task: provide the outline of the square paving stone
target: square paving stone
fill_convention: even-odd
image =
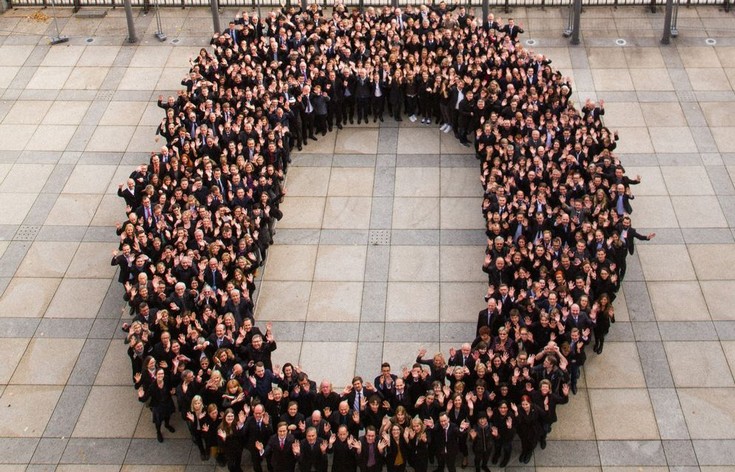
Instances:
[[[697,152],[697,148],[691,133],[688,127],[649,127],[649,131],[655,152],[660,153],[686,153]]]
[[[476,282],[487,281],[487,277],[480,269],[480,264],[484,257],[484,247],[480,246],[442,246],[440,252],[440,274],[442,282]],[[476,271],[471,269],[477,267]]]
[[[642,127],[647,125],[642,112],[642,104],[635,102],[610,102],[605,104],[605,125],[612,127]]]
[[[391,246],[390,253],[389,281],[435,281],[439,280],[439,272],[440,262],[439,258],[440,248],[437,246]]]
[[[37,125],[2,124],[0,127],[0,149],[11,151],[19,151],[23,150],[35,131]]]
[[[643,68],[641,69],[632,69],[629,71],[634,87],[636,91],[673,91],[674,87],[667,69],[663,68]]]
[[[131,386],[132,372],[130,357],[127,354],[127,347],[123,346],[116,342],[112,342],[109,346],[107,352],[94,382],[95,385],[108,385]]]
[[[286,187],[288,194],[288,200],[295,196],[326,196],[329,184],[330,174],[330,167],[293,167],[289,170],[286,183]]]
[[[26,150],[41,151],[64,151],[74,135],[77,129],[76,125],[39,125],[26,146]]]
[[[646,228],[675,228],[679,226],[679,222],[677,219],[670,197],[666,196],[637,196],[634,202],[635,206],[633,215],[635,221],[645,225]]]
[[[728,127],[735,126],[735,119],[730,112],[730,108],[726,102],[700,102],[699,106],[700,106],[708,124],[711,127]]]
[[[658,321],[681,321],[708,320],[710,319],[708,310],[698,282],[650,282],[648,286],[652,304]]]
[[[17,277],[12,279],[0,298],[0,316],[5,317],[42,317],[53,297],[61,281],[59,278],[23,278]]]
[[[295,156],[314,154],[333,154],[335,151],[335,146],[337,138],[337,133],[327,133],[327,136],[318,136],[318,141],[308,140],[307,146],[304,146],[302,151],[298,151]],[[298,162],[298,158],[294,161]]]
[[[733,387],[733,378],[726,359],[723,355],[723,350],[719,342],[696,341],[698,342],[664,342],[667,356],[674,380],[677,387]]]
[[[110,165],[76,165],[68,179],[63,191],[65,193],[99,194],[105,192],[117,167]]]
[[[144,67],[138,68],[127,68],[123,77],[118,86],[118,90],[133,90],[137,91],[148,90],[154,90],[160,76],[162,72],[162,68]]]
[[[721,67],[720,63],[714,48],[703,46],[701,47],[678,47],[677,49],[683,65],[687,68],[695,68],[700,67],[704,68],[715,67]]]
[[[639,153],[653,153],[654,150],[648,128],[644,127],[627,127],[618,129],[621,140],[617,142],[617,146],[616,151],[623,154],[628,153],[634,154]]]
[[[30,247],[17,272],[17,276],[24,277],[63,277],[80,243],[72,242],[43,242],[35,241]]]
[[[80,124],[90,105],[89,101],[57,101],[53,103],[48,111],[43,118],[41,124],[52,125],[76,125]]]
[[[420,198],[398,197],[394,199],[393,210],[393,216],[392,223],[393,229],[438,229],[440,221],[439,198]]]
[[[55,318],[95,318],[101,304],[110,285],[110,279],[63,279],[55,295],[48,308],[45,316]]]
[[[360,318],[363,284],[359,282],[321,281],[314,281],[312,286],[307,315],[307,321],[346,322],[357,322]]]
[[[61,385],[65,384],[75,364],[84,343],[83,339],[33,338],[29,344],[11,380],[11,384],[28,385]]]
[[[549,440],[586,440],[594,436],[595,432],[590,409],[588,390],[580,387],[576,395],[572,395],[567,405],[560,406],[557,410],[558,420],[549,436]]]
[[[328,196],[372,196],[373,190],[374,172],[374,168],[333,168],[329,179]]]
[[[312,197],[288,196],[284,201],[280,208],[284,214],[284,218],[278,224],[279,228],[321,228],[324,215],[325,197]]]
[[[371,198],[365,197],[327,197],[324,212],[323,228],[332,229],[368,229],[370,222]]]
[[[458,139],[457,139],[450,133],[440,133],[440,150],[441,154],[445,155],[449,154],[460,155],[465,154],[470,156],[474,156],[474,148],[470,147],[463,146]]]
[[[731,86],[723,68],[687,68],[686,71],[692,85],[692,89],[696,91],[731,91]]]
[[[364,279],[366,259],[366,247],[361,245],[350,246],[334,245],[320,245],[316,257],[316,265],[313,275],[313,280],[324,281],[361,281]]]
[[[436,354],[440,352],[440,346],[438,341],[427,340],[423,342],[383,342],[383,362],[387,362],[391,364],[392,371],[397,374],[401,372],[405,365],[409,370],[413,364],[420,349],[424,347],[427,351],[425,358],[430,359]],[[390,330],[389,325],[385,329]]]
[[[160,145],[155,141],[156,137],[155,133],[156,131],[156,126],[137,126],[125,150],[127,152],[148,152],[152,149],[155,149]]]
[[[26,86],[26,89],[57,90],[61,89],[68,78],[72,71],[72,67],[50,67],[44,66],[38,68],[31,79]]]
[[[479,311],[485,308],[485,304],[482,296],[487,290],[487,284],[483,282],[444,282],[440,284],[440,320],[443,322],[476,322]]]
[[[0,385],[8,384],[11,377],[23,355],[29,343],[29,339],[25,338],[7,338],[3,340],[4,350],[3,361],[0,365]]]
[[[372,128],[368,129],[362,128],[358,129],[346,128],[337,132],[337,137],[334,152],[336,154],[376,154],[378,145],[378,128]]]
[[[3,45],[0,50],[4,58],[4,65],[22,66],[28,58],[29,55],[33,52],[34,46],[28,45]]]
[[[440,146],[440,131],[437,129],[418,128],[408,127],[404,127],[399,129],[397,154],[428,154],[435,153]]]
[[[0,192],[7,193],[36,193],[40,192],[54,169],[54,166],[49,164],[15,164],[5,177],[0,188]]]
[[[589,389],[591,409],[596,431],[597,440],[651,440],[658,439],[658,430],[648,394],[646,389],[627,389]]]
[[[699,280],[730,280],[735,279],[735,245],[731,244],[712,244],[708,245],[689,245],[688,250]]]
[[[440,169],[436,167],[401,167],[395,169],[395,195],[398,197],[436,197],[440,195]]]
[[[678,392],[682,410],[685,416],[691,439],[735,439],[735,404],[732,400],[735,389],[731,388],[679,388]]]
[[[325,378],[331,380],[335,386],[335,390],[340,391],[340,386],[347,385],[354,375],[357,347],[357,343],[335,342],[304,342],[301,353],[300,364],[304,372],[308,373],[310,378],[318,382]],[[324,361],[329,358],[329,362]]]
[[[108,243],[86,242],[81,242],[66,273],[66,277],[87,278],[96,278],[109,279],[115,274],[116,268],[108,263],[111,258],[110,246]]]
[[[657,196],[668,195],[668,190],[661,171],[660,167],[638,167],[626,166],[626,174],[632,177],[641,176],[641,183],[631,188],[636,198],[636,206],[635,210],[638,210],[638,199],[642,196]]]
[[[721,281],[713,280],[711,281],[702,281],[700,284],[710,315],[713,320],[735,320],[735,282],[729,281]]]
[[[646,386],[638,352],[635,343],[629,342],[606,342],[605,347],[605,354],[600,356],[589,354],[585,367],[586,384],[588,388],[641,388]]]
[[[666,166],[661,168],[661,171],[665,180],[670,195],[714,195],[714,191],[709,181],[706,170],[703,166]]]
[[[632,69],[645,68],[664,68],[665,64],[659,48],[655,47],[636,47],[634,48],[623,48],[628,68]]]
[[[685,228],[727,228],[728,225],[717,198],[713,196],[700,196],[696,197],[671,197],[680,227]]]
[[[0,432],[1,436],[24,437],[37,437],[41,436],[61,394],[63,387],[59,386],[47,386],[11,385],[4,389],[1,399],[3,407],[0,411]]]
[[[640,105],[647,125],[651,127],[680,127],[688,126],[679,102],[653,102],[651,103],[643,103]]]
[[[17,124],[36,125],[41,122],[53,102],[44,100],[32,101],[18,100],[13,104],[8,113],[2,121],[5,124]]]
[[[260,320],[275,321],[305,321],[307,312],[311,288],[311,282],[307,281],[265,281],[261,284],[256,311],[256,319]]]
[[[123,152],[126,150],[135,130],[135,126],[125,126],[116,125],[112,126],[97,126],[85,149],[87,151],[112,152]]]
[[[592,74],[596,91],[619,91],[634,90],[634,87],[630,72],[626,69],[614,68],[608,69],[593,69]]]
[[[388,282],[388,289],[386,315],[386,321],[393,322],[405,321],[408,322],[435,322],[439,320],[439,288],[437,283],[419,282]]]
[[[475,168],[455,167],[441,167],[441,195],[447,197],[480,197],[482,191],[478,181],[477,173]]]
[[[130,438],[134,433],[143,404],[138,401],[136,393],[131,386],[122,387],[112,386],[94,386],[90,392],[84,407],[74,429],[72,437],[77,438]],[[109,407],[116,404],[115,408]],[[99,420],[105,418],[104,422]]]
[[[80,57],[76,65],[86,67],[93,67],[112,66],[113,63],[120,49],[120,46],[97,46],[93,47],[87,47]]]
[[[46,66],[75,66],[85,49],[85,46],[72,46],[74,45],[60,48],[51,48],[42,61],[41,65]]]
[[[317,245],[277,245],[270,247],[268,254],[268,263],[263,276],[263,280],[311,280],[314,275],[314,271],[317,249]]]
[[[720,127],[718,128],[711,128],[710,130],[717,145],[718,150],[721,152],[726,152],[730,153],[735,152],[735,142],[731,138],[735,131],[735,127]]]
[[[651,281],[688,280],[693,280],[696,278],[686,245],[668,245],[640,244],[636,248],[646,280]]]
[[[481,200],[478,198],[461,198],[443,197],[440,203],[440,229],[483,229],[486,224],[481,212]]]
[[[109,67],[78,67],[74,68],[64,84],[63,88],[69,90],[97,90],[102,86],[109,71]]]
[[[89,226],[104,226],[111,227],[121,220],[125,213],[125,201],[116,195],[104,195]]]
[[[88,226],[93,218],[102,197],[102,195],[82,194],[63,194],[58,197],[45,222],[46,225],[70,226]]]
[[[26,216],[35,202],[37,195],[32,193],[24,194],[14,193],[12,194],[9,193],[5,194],[0,194],[0,205],[4,210],[0,216],[0,224],[9,225],[20,225],[25,220]]]

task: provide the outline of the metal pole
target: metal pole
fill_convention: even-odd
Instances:
[[[664,26],[663,35],[661,41],[662,44],[666,45],[670,44],[671,34],[671,30],[673,10],[673,0],[667,0],[665,9]]]
[[[488,20],[487,19],[489,14],[489,0],[483,0],[482,4],[483,18],[483,23]]]
[[[671,29],[671,36],[674,38],[678,37],[679,32],[678,31],[678,18],[679,0],[674,0]]]
[[[568,17],[567,26],[563,33],[563,37],[571,37],[573,30],[574,7],[573,0],[570,0],[568,7]]]
[[[574,13],[571,44],[576,45],[580,44],[580,24],[581,20],[582,0],[574,0],[573,5]]]
[[[160,42],[166,41],[167,37],[165,33],[163,32],[162,23],[159,4],[159,0],[155,0],[155,11],[157,30],[155,34]]]
[[[220,24],[219,9],[218,0],[210,0],[211,12],[212,15],[214,32],[219,34],[222,30]]]
[[[54,18],[54,23],[56,31],[56,37],[51,38],[50,43],[53,45],[68,42],[69,38],[61,35],[58,24],[56,8],[55,7],[55,0],[51,0],[52,10]]]
[[[124,0],[124,6],[126,15],[128,31],[128,43],[136,43],[137,39],[135,31],[135,27],[133,17],[133,12],[132,7],[131,0]]]
[[[361,13],[364,13],[364,0],[359,0],[359,9]],[[301,0],[305,3],[307,1],[305,0]]]
[[[301,0],[301,9],[305,11],[306,10],[308,5],[307,4],[307,0]]]

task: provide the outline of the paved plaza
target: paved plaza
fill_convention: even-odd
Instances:
[[[188,70],[188,58],[208,43],[211,24],[208,9],[162,10],[167,42],[156,41],[154,16],[135,12],[140,44],[128,46],[123,9],[109,10],[106,19],[78,18],[60,9],[59,25],[69,44],[48,46],[54,23],[26,18],[35,10],[16,10],[0,15],[0,303],[0,471],[213,471],[214,461],[204,464],[177,415],[177,432],[159,445],[148,411],[133,392],[121,324],[129,319],[109,256],[118,247],[114,224],[125,217],[124,201],[116,195],[117,187],[157,146],[154,130],[164,116],[155,99],[174,92]],[[620,132],[618,152],[629,176],[643,176],[635,190],[633,221],[640,233],[657,232],[655,240],[638,244],[616,304],[616,319],[601,357],[589,352],[578,394],[563,408],[545,450],[537,450],[530,465],[519,464],[516,451],[508,469],[550,471],[735,471],[735,111],[735,15],[713,7],[680,9],[679,36],[670,47],[659,46],[663,16],[637,7],[587,9],[582,19],[583,45],[571,47],[560,33],[566,23],[561,9],[516,9],[511,16],[525,24],[526,34],[563,74],[574,78],[576,100],[605,99],[605,125]],[[259,280],[256,321],[272,321],[278,346],[273,362],[299,362],[312,379],[331,378],[339,390],[357,373],[372,379],[386,360],[397,370],[411,363],[419,347],[445,352],[472,338],[488,280],[481,270],[485,241],[477,160],[456,139],[434,127],[387,118],[385,123],[353,126],[326,135],[294,155],[275,241]],[[224,10],[223,25],[236,11]]]

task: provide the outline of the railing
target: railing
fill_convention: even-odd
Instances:
[[[517,7],[567,6],[570,0],[489,0],[489,6],[493,9],[505,8],[506,6]],[[664,5],[666,0],[583,0],[583,6],[622,6],[633,5],[654,7]],[[123,0],[56,0],[56,6],[74,7],[76,9],[83,7],[109,7],[122,6]],[[280,0],[219,0],[220,8],[275,7],[280,7]],[[160,7],[205,7],[210,5],[209,0],[159,0]],[[350,6],[388,6],[394,4],[394,0],[345,0],[344,4]],[[681,5],[722,5],[729,10],[729,0],[682,0]],[[40,6],[44,7],[50,5],[50,0],[10,0],[9,4],[13,7],[32,6]],[[395,0],[396,5],[418,5],[428,3],[424,0]],[[483,0],[465,0],[458,3],[467,6],[482,8]],[[132,5],[136,7],[149,7],[153,2],[149,0],[132,0]],[[318,2],[326,7],[331,6],[334,2],[330,0],[319,0]],[[293,0],[292,3],[297,4],[299,0]]]

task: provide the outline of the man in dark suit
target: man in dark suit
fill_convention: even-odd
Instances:
[[[277,426],[277,434],[273,435],[269,438],[267,444],[256,440],[255,446],[258,451],[260,456],[270,460],[270,464],[273,472],[294,472],[297,459],[293,451],[299,447],[294,445],[295,441],[293,436],[288,433],[288,426],[286,422],[279,422]]]
[[[484,326],[488,326],[493,334],[497,332],[497,328],[501,325],[500,314],[497,308],[497,301],[492,297],[487,300],[487,307],[478,313],[478,319],[476,329],[476,336],[479,336],[480,329]]]
[[[328,465],[328,458],[327,454],[328,442],[325,440],[319,440],[316,428],[312,427],[308,427],[306,431],[306,436],[294,450],[295,454],[298,458],[300,472],[326,472]]]
[[[377,436],[377,432],[373,426],[368,426],[364,436],[360,438],[360,446],[357,459],[360,472],[378,472],[382,470],[384,461],[383,451],[385,450],[386,445],[384,441],[378,441]]]
[[[125,200],[126,206],[130,207],[130,209],[136,209],[139,205],[140,192],[136,185],[135,180],[129,177],[125,187],[122,183],[118,185],[118,189],[117,194]]]
[[[302,109],[302,134],[305,140],[309,138],[314,140],[318,139],[314,136],[315,124],[315,107],[312,99],[310,86],[306,85],[303,89],[298,101],[301,103]]]
[[[342,109],[342,103],[344,99],[344,86],[343,81],[339,80],[335,71],[331,70],[328,77],[328,82],[323,86],[329,97],[327,104],[328,109],[327,120],[328,129],[331,131],[335,122],[338,129],[342,129],[342,122],[343,118]]]
[[[346,387],[342,394],[342,399],[347,401],[349,406],[356,411],[363,411],[363,403],[366,403],[368,398],[375,392],[372,386],[367,385],[363,385],[363,381],[361,377],[357,376],[352,379],[352,384]]]
[[[273,428],[262,404],[259,404],[252,408],[252,415],[246,421],[244,426],[245,436],[247,438],[246,447],[250,453],[254,472],[262,472],[262,461],[263,457],[256,446],[257,443],[265,444],[273,434]]]
[[[448,472],[456,472],[456,458],[459,452],[459,443],[465,430],[470,426],[464,421],[460,427],[450,422],[447,413],[443,412],[439,416],[439,424],[434,427],[432,447],[433,447],[437,456],[438,464],[437,471],[443,472],[446,464]]]
[[[631,225],[631,220],[629,216],[624,216],[622,220],[616,227],[622,240],[626,246],[630,255],[634,255],[634,240],[636,239],[649,241],[654,238],[656,234],[651,232],[647,235],[643,235],[637,232]]]
[[[472,357],[471,352],[471,343],[464,343],[461,347],[460,351],[457,352],[454,348],[450,349],[450,353],[451,357],[448,363],[449,366],[460,367],[467,367],[470,372],[474,371],[476,360]]]
[[[214,291],[220,290],[225,288],[224,277],[222,273],[218,267],[218,262],[216,258],[211,258],[208,262],[207,268],[203,271],[202,275],[204,283],[209,285]]]

